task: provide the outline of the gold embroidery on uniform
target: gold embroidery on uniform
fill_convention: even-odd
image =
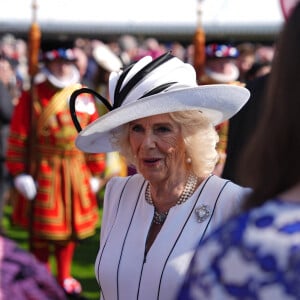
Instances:
[[[48,134],[47,130],[46,125],[50,125],[52,127],[57,125],[57,121],[55,116],[54,115],[60,111],[67,105],[67,101],[66,100],[72,93],[72,92],[81,87],[81,84],[74,84],[74,85],[67,87],[56,93],[54,95],[50,100],[50,101],[49,105],[45,108],[38,120],[37,125],[37,131],[38,135],[41,134],[47,136]]]

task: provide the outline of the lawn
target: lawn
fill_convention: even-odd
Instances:
[[[100,225],[98,225],[96,234],[92,237],[87,239],[81,242],[76,249],[72,269],[73,276],[81,282],[83,289],[83,295],[89,300],[99,300],[100,297],[99,288],[96,281],[94,273],[94,263],[98,249],[99,245],[99,235]],[[14,240],[24,249],[28,250],[28,233],[20,228],[13,227],[10,222],[11,208],[8,204],[5,208],[5,213],[3,221],[7,236]],[[54,262],[53,257],[51,262],[54,269]],[[101,217],[102,210],[100,207],[99,213]]]

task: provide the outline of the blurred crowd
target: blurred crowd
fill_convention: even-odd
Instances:
[[[97,39],[77,38],[71,43],[66,41],[66,45],[74,47],[78,60],[78,66],[85,84],[92,88],[95,87],[94,77],[99,62],[95,51],[99,46],[104,45],[120,59],[123,66],[126,66],[146,55],[149,55],[155,58],[167,51],[172,51],[172,54],[184,61],[193,64],[194,58],[194,44],[184,45],[179,42],[162,43],[155,38],[146,38],[141,40],[134,36],[130,35],[123,35],[118,40],[110,42],[104,42]],[[29,89],[27,50],[28,46],[26,41],[15,37],[11,33],[0,37],[0,60],[1,64],[0,75],[0,79],[9,89],[14,96],[17,97],[20,89]],[[245,81],[268,71],[274,54],[274,45],[250,42],[243,42],[235,45],[238,51],[235,62],[240,72],[238,80]],[[111,57],[107,56],[102,56],[102,61],[108,60],[105,67],[109,68]],[[51,44],[51,42],[46,40],[47,44]]]

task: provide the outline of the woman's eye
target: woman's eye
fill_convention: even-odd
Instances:
[[[168,132],[172,131],[171,130],[169,127],[165,126],[160,126],[156,128],[156,131],[163,133]]]
[[[131,131],[136,132],[141,132],[143,129],[143,127],[137,124],[135,126],[134,124],[131,128]]]

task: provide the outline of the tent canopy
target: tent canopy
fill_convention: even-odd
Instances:
[[[36,0],[38,7],[36,14],[44,37],[64,37],[85,36],[103,38],[127,33],[145,36],[153,36],[164,39],[190,40],[197,26],[197,0],[117,0],[104,1],[96,0]],[[283,21],[279,0],[201,0],[202,14],[202,24],[209,39],[272,39],[278,33]],[[32,0],[10,0],[3,3],[0,13],[0,33],[26,34],[32,20]]]

